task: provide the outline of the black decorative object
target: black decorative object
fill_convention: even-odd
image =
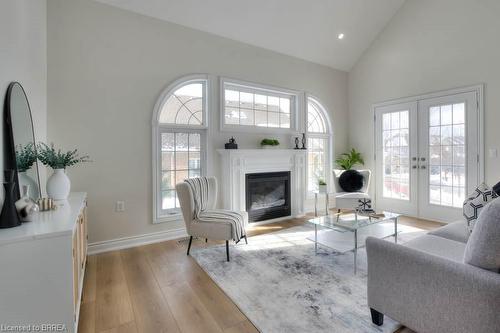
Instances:
[[[231,137],[229,140],[229,142],[225,144],[225,149],[238,149],[238,145],[237,145],[235,140],[234,137]]]
[[[352,170],[347,170],[342,173],[339,178],[339,184],[342,189],[346,192],[355,192],[360,191],[364,184],[364,178],[362,174],[356,170],[350,169]]]
[[[306,136],[304,132],[302,135],[302,145],[301,149],[307,149],[306,146]]]
[[[359,209],[357,210],[366,211],[371,210],[371,200],[369,199],[359,199],[358,202],[359,204],[357,208]]]
[[[10,228],[15,227],[21,225],[21,221],[14,203],[17,201],[15,192],[16,186],[14,179],[16,174],[16,170],[5,170],[5,182],[3,183],[5,196],[2,209],[0,216],[0,228]]]
[[[300,149],[299,146],[299,137],[295,137],[295,148],[293,149]]]

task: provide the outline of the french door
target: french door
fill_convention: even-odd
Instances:
[[[412,101],[375,107],[376,150],[376,201],[378,209],[400,212],[407,215],[442,221],[450,221],[460,218],[465,196],[479,183],[479,115],[476,90],[429,98],[416,99]]]

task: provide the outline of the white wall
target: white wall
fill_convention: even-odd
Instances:
[[[349,74],[349,144],[364,153],[368,167],[374,168],[373,157],[373,115],[371,109],[373,103],[392,99],[481,83],[485,83],[485,148],[500,148],[500,93],[500,45],[499,41],[500,25],[500,2],[496,0],[407,0],[403,6],[381,34],[361,58]],[[486,156],[485,163],[486,182],[493,185],[500,180],[499,159]]]
[[[48,5],[48,129],[50,141],[69,148],[75,147],[90,155],[95,162],[69,170],[73,190],[89,192],[90,243],[177,228],[179,224],[152,224],[151,119],[154,105],[162,90],[175,79],[191,73],[207,73],[310,92],[319,98],[329,110],[334,126],[336,151],[344,150],[347,142],[347,73],[198,31],[86,0],[71,1],[49,0]],[[242,148],[256,147],[261,139],[269,135],[225,133],[213,134],[212,145],[220,149],[230,136],[234,135]],[[122,213],[113,212],[116,200],[125,200],[127,210]],[[217,131],[219,119],[219,110],[211,110],[210,120]],[[277,136],[279,140],[288,144],[290,137]],[[215,169],[217,177],[224,173]]]
[[[0,94],[3,108],[4,99],[9,82],[16,81],[21,83],[25,90],[29,101],[32,113],[36,138],[43,141],[46,137],[47,119],[47,75],[46,0],[37,1],[27,0],[1,0],[0,5]],[[0,126],[0,146],[3,150],[3,127]],[[0,165],[3,166],[3,154],[0,154]],[[2,189],[0,193],[4,194]]]

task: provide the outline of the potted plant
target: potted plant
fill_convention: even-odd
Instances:
[[[327,191],[327,186],[326,182],[322,179],[320,179],[322,178],[318,179],[318,189],[319,193],[326,193]]]
[[[19,144],[15,152],[17,169],[18,171],[19,188],[23,188],[24,185],[29,187],[28,194],[30,198],[37,199],[39,195],[38,186],[37,182],[30,177],[27,173],[28,170],[30,170],[37,159],[37,155],[35,147],[33,143],[29,143],[24,146],[20,145]]]
[[[54,144],[48,145],[44,143],[40,143],[38,146],[38,159],[45,165],[51,167],[54,171],[47,181],[47,193],[49,197],[55,200],[66,200],[69,194],[71,185],[70,181],[65,172],[66,168],[84,162],[90,162],[88,155],[80,156],[78,153],[77,149],[71,151],[63,152],[59,149],[54,149]]]
[[[261,147],[264,148],[277,148],[279,145],[280,144],[278,140],[276,139],[270,139],[266,138],[261,141]]]
[[[353,166],[357,164],[361,164],[364,165],[364,160],[361,155],[361,153],[352,148],[350,152],[341,154],[340,157],[336,159],[336,164],[340,167],[345,170],[351,170]]]
[[[337,158],[335,162],[341,169],[345,170],[340,175],[338,179],[339,184],[342,189],[347,192],[355,192],[361,190],[364,184],[365,180],[362,174],[359,171],[351,169],[354,165],[359,164],[364,165],[364,160],[361,153],[352,148],[350,152],[341,154],[339,158]]]

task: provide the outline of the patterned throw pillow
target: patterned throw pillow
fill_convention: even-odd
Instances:
[[[464,201],[463,206],[463,215],[467,222],[467,227],[470,233],[472,231],[475,223],[477,219],[482,208],[490,201],[499,196],[483,182],[482,184],[478,186],[472,194]]]

